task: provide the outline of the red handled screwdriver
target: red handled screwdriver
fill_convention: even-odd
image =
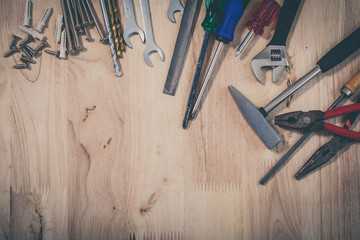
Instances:
[[[264,32],[264,30],[263,30],[265,26],[269,26],[278,16],[280,12],[281,8],[279,4],[274,0],[263,0],[258,7],[252,18],[248,21],[246,25],[250,31],[245,38],[238,48],[235,53],[235,57],[239,55],[245,48],[248,43],[255,33],[255,35],[259,35],[261,36]]]

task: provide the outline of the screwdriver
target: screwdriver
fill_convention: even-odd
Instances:
[[[238,48],[235,53],[235,57],[239,55],[245,48],[254,34],[257,35],[263,35],[265,26],[269,26],[278,16],[281,10],[281,8],[279,4],[274,0],[263,0],[260,4],[256,10],[256,11],[252,17],[247,23],[246,25],[250,31],[242,42]]]
[[[187,104],[186,109],[185,116],[183,122],[183,128],[185,129],[188,125],[188,121],[192,119],[190,114],[192,109],[193,104],[197,88],[202,67],[207,47],[210,34],[211,33],[213,34],[219,26],[221,21],[225,5],[228,0],[205,0],[206,10],[206,14],[204,19],[201,25],[205,32],[201,49],[197,64],[195,73]]]
[[[260,181],[260,184],[263,185],[282,167],[291,156],[300,146],[311,134],[313,132],[309,131],[308,131],[294,144],[274,166]],[[329,110],[330,110],[336,107],[344,98],[348,98],[351,96],[359,89],[360,85],[360,70],[358,73],[353,76],[350,80],[348,80],[340,90],[341,94],[333,103],[328,109]]]
[[[218,45],[207,72],[194,106],[191,115],[191,120],[195,117],[204,93],[216,63],[224,44],[227,44],[233,40],[234,36],[234,31],[236,26],[243,14],[245,8],[248,2],[247,1],[244,5],[242,0],[228,0],[224,10],[223,17],[221,23],[219,27],[215,33],[216,40],[219,41]]]

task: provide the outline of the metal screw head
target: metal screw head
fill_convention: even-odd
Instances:
[[[308,116],[304,116],[303,118],[303,122],[307,124],[309,124],[311,122],[311,118]]]
[[[35,40],[33,36],[32,35],[28,35],[28,37],[21,42],[20,42],[19,46],[21,47],[26,45],[27,44],[31,42],[35,42]]]
[[[12,41],[11,41],[9,49],[12,49],[10,48],[15,47],[18,41],[22,39],[21,38],[14,34],[12,34]]]

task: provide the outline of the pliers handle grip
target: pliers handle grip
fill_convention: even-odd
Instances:
[[[360,140],[360,133],[345,129],[335,125],[327,123],[324,120],[335,117],[354,112],[360,111],[360,103],[358,103],[336,108],[324,112],[320,111],[316,111],[302,112],[300,111],[279,115],[275,117],[275,124],[284,127],[295,129],[299,129],[309,131],[313,131],[324,130],[328,132],[348,138],[356,140]]]

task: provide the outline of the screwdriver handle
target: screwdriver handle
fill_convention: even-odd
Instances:
[[[216,35],[216,39],[221,42],[227,44],[232,41],[233,41],[234,35],[234,31],[236,26],[243,14],[244,10],[242,2],[244,2],[241,0],[228,0],[228,1],[225,7],[224,12],[223,18],[219,27],[215,33]]]
[[[222,19],[223,14],[225,6],[227,2],[227,0],[207,0],[205,1],[206,9],[206,14],[204,19],[201,25],[206,32],[215,33],[215,32],[219,26]]]
[[[298,9],[300,4],[301,0],[285,0],[281,10],[277,26],[275,30],[274,36],[268,45],[276,45],[285,46],[286,44],[286,40],[292,25]]]
[[[263,30],[265,26],[269,26],[272,21],[276,19],[279,14],[281,10],[281,8],[279,4],[274,0],[262,0],[262,1],[258,7],[257,7],[256,11],[249,21],[247,22],[246,26],[247,26],[249,30],[254,30],[255,35],[261,35],[265,32]]]
[[[344,60],[353,53],[360,48],[360,27],[357,29],[342,41],[339,43],[334,47],[320,59],[317,63],[320,67],[322,72],[324,73],[331,69]]]
[[[348,89],[351,93],[352,94],[353,94],[359,89],[360,85],[360,71],[358,72],[348,81],[344,84],[344,87]]]

